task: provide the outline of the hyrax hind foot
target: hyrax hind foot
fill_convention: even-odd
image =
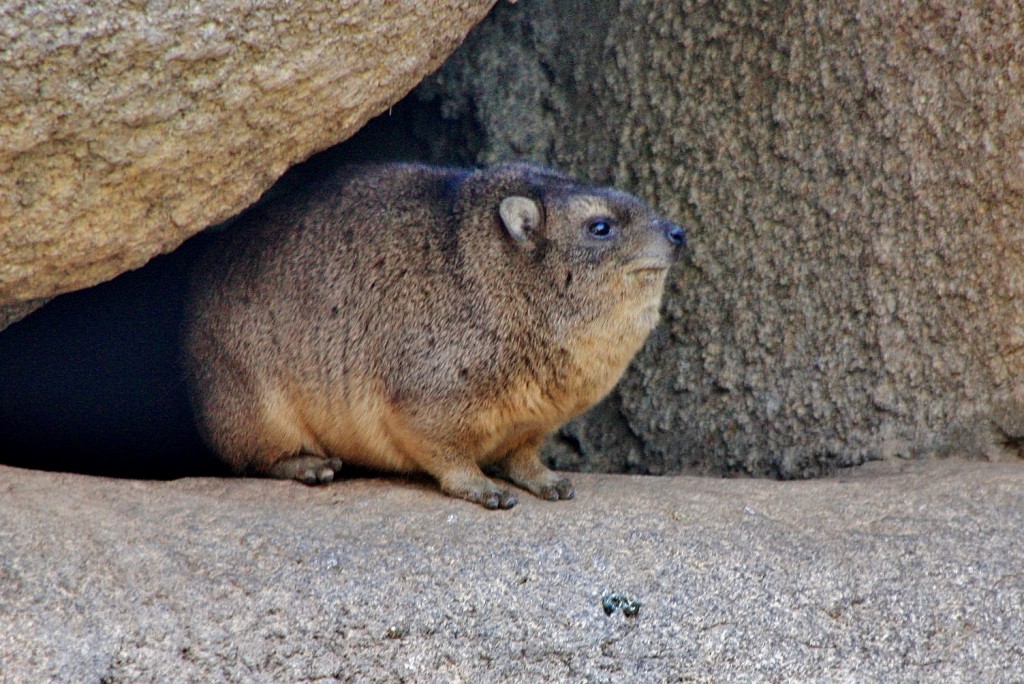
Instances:
[[[325,484],[333,481],[335,475],[342,468],[342,461],[338,459],[327,458],[305,454],[300,454],[279,460],[269,471],[270,476],[282,479],[293,479],[308,485]]]

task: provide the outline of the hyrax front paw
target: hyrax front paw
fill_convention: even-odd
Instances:
[[[282,479],[293,479],[308,485],[325,484],[331,482],[342,467],[341,459],[327,458],[305,454],[300,454],[295,456],[285,458],[277,462],[270,470],[270,476]]]
[[[539,498],[551,501],[573,499],[575,495],[574,488],[569,478],[561,476],[551,470],[533,477],[514,480],[516,484],[526,489]]]
[[[465,499],[472,502],[477,503],[489,509],[510,509],[519,502],[513,493],[482,475],[470,478],[460,478],[453,482],[442,482],[441,486],[443,491],[452,496]]]
[[[575,494],[571,481],[567,478],[549,469],[541,463],[536,448],[528,447],[513,454],[503,463],[503,468],[508,479],[515,484],[529,491],[539,498],[554,501],[574,498]]]

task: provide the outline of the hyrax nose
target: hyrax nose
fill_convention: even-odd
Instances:
[[[658,226],[668,241],[677,248],[681,249],[685,248],[687,242],[687,238],[685,229],[679,225],[666,220],[658,220]]]

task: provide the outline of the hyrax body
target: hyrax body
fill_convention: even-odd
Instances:
[[[343,462],[388,471],[430,473],[447,493],[494,508],[509,508],[517,502],[508,489],[484,475],[480,466],[491,466],[512,482],[545,499],[573,498],[571,482],[541,464],[537,449],[549,433],[608,394],[657,321],[666,273],[686,241],[682,228],[659,218],[639,200],[618,190],[589,188],[553,171],[525,164],[506,164],[478,171],[410,165],[351,166],[309,190],[259,208],[219,239],[194,275],[186,324],[186,360],[193,403],[204,438],[235,470],[314,483],[330,481]]]

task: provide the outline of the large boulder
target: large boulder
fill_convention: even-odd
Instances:
[[[204,3],[201,7],[171,2],[100,6],[84,2],[0,2],[0,305],[22,302],[93,284],[140,265],[205,227],[230,217],[252,202],[293,163],[349,136],[374,115],[389,107],[442,62],[495,0],[308,2],[287,4],[239,2]],[[0,312],[0,325],[28,310],[23,304]]]
[[[609,402],[562,433],[573,449],[552,448],[552,458],[563,465],[651,472],[701,470],[800,477],[879,458],[945,451],[998,458],[1019,453],[1024,436],[1021,376],[1024,371],[1024,57],[1024,9],[1015,3],[906,2],[850,3],[839,0],[804,0],[784,6],[741,0],[727,3],[557,0],[546,5],[503,7],[482,24],[438,74],[417,92],[476,135],[479,161],[517,156],[555,163],[576,174],[618,183],[691,227],[692,259],[679,270],[665,310],[666,321]]]

